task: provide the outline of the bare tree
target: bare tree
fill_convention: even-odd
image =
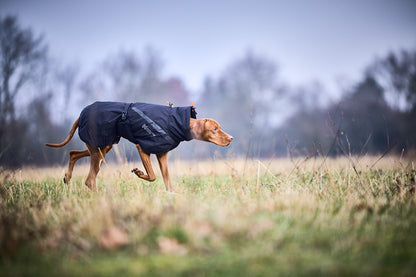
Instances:
[[[275,106],[279,104],[277,100],[284,93],[285,87],[278,73],[278,65],[266,57],[248,51],[245,55],[230,64],[219,77],[218,79],[206,78],[201,96],[197,107],[201,114],[207,113],[220,121],[223,125],[236,139],[237,143],[234,144],[233,149],[239,152],[251,153],[258,153],[258,146],[261,144],[259,136],[265,137],[272,126],[275,117],[280,112]],[[263,130],[257,133],[258,128]]]
[[[384,58],[376,61],[367,69],[367,74],[374,76],[387,92],[387,97],[395,108],[404,109],[412,109],[416,104],[416,51],[411,51],[403,50],[397,53],[391,52]]]
[[[121,51],[105,59],[99,68],[85,78],[80,84],[80,88],[84,95],[84,98],[89,102],[103,98],[117,101],[136,102],[150,102],[158,104],[166,104],[167,101],[171,101],[176,105],[183,105],[191,103],[188,99],[189,92],[188,92],[180,79],[175,77],[165,77],[163,73],[163,61],[159,53],[151,48],[146,48],[142,56],[133,51]]]
[[[74,88],[76,84],[78,74],[79,70],[79,66],[75,64],[71,64],[65,66],[59,70],[56,74],[56,78],[63,88],[63,97],[65,113],[65,117],[69,116],[68,115],[68,111],[70,102],[73,95]]]
[[[17,17],[13,16],[7,16],[4,18],[0,18],[0,127],[0,142],[4,132],[4,126],[15,120],[15,100],[17,95],[25,84],[33,77],[38,67],[46,57],[47,47],[43,44],[43,40],[42,36],[35,37],[30,29],[22,29],[18,23]]]
[[[270,109],[270,103],[273,102],[275,95],[280,89],[277,65],[273,62],[261,56],[256,55],[249,51],[246,55],[231,64],[227,68],[216,83],[212,79],[207,79],[202,97],[203,101],[207,101],[209,105],[221,99],[220,103],[215,103],[219,113],[226,113],[219,116],[228,119],[232,116],[243,124],[245,123],[245,128],[249,128],[253,121],[259,124],[264,124]],[[233,110],[232,115],[228,111]],[[237,129],[241,129],[240,125]]]

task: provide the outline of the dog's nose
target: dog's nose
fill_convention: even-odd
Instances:
[[[229,136],[228,139],[230,142],[234,139],[233,138],[232,136]]]

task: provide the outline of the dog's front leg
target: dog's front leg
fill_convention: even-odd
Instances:
[[[136,148],[137,148],[144,167],[146,171],[147,174],[136,168],[135,168],[131,171],[136,174],[138,177],[148,181],[152,182],[156,179],[151,163],[150,158],[150,154],[144,152],[138,144],[137,143]]]
[[[174,190],[171,184],[168,168],[167,160],[167,156],[168,152],[160,154],[157,154],[157,158],[159,163],[160,168],[163,178],[165,186],[167,191],[171,191],[174,192]]]

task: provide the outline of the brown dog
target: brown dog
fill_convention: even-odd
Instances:
[[[92,190],[97,190],[96,183],[96,177],[106,154],[111,150],[113,143],[119,142],[117,140],[101,148],[86,143],[88,150],[79,151],[75,150],[70,151],[68,170],[65,175],[64,180],[65,183],[69,183],[72,176],[73,167],[77,160],[84,157],[91,156],[91,161],[89,173],[85,183]],[[218,123],[212,119],[195,119],[188,116],[189,122],[189,139],[195,139],[203,141],[211,142],[220,146],[228,146],[234,138],[223,131]],[[156,179],[150,160],[150,153],[145,152],[139,144],[135,144],[143,164],[146,173],[136,168],[131,171],[140,178],[151,182]],[[163,178],[166,190],[174,192],[170,179],[168,168],[167,159],[168,152],[158,153],[156,154],[157,158]],[[79,126],[83,114],[81,112],[81,116],[75,121],[67,138],[61,144],[52,144],[48,143],[45,145],[52,147],[61,147],[67,144],[72,138],[76,130]],[[150,132],[148,125],[143,124],[142,128]],[[127,107],[126,112],[123,116],[127,116]],[[186,132],[188,132],[188,128],[185,128]],[[80,131],[80,138],[81,136],[81,129]],[[91,130],[86,131],[91,132]]]

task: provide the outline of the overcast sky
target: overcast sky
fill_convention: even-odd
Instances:
[[[227,1],[223,0],[191,1],[46,1],[0,0],[0,15],[16,14],[23,26],[30,27],[38,34],[43,33],[52,55],[66,62],[76,61],[87,68],[91,68],[108,56],[122,50],[133,50],[141,53],[146,46],[151,46],[160,52],[165,63],[165,73],[182,78],[187,87],[195,91],[201,88],[203,80],[207,75],[218,76],[227,64],[242,56],[248,49],[272,59],[279,65],[281,76],[294,86],[318,80],[328,87],[334,86],[339,79],[357,80],[364,68],[377,56],[384,56],[389,50],[416,49],[416,0],[410,0],[286,1]]]

